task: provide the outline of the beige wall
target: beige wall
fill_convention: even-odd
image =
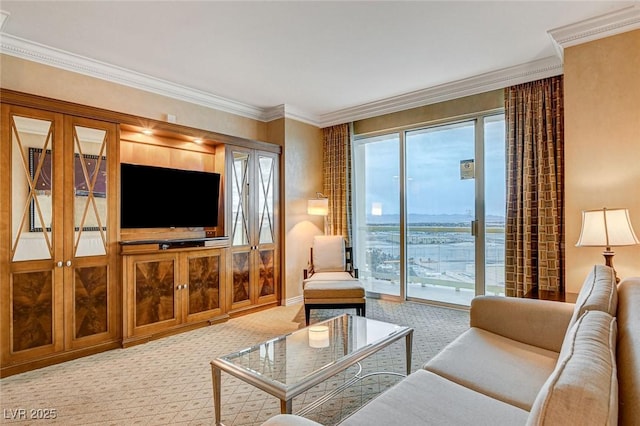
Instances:
[[[567,292],[578,291],[590,267],[596,263],[603,263],[602,248],[574,247],[581,229],[581,210],[608,207],[625,207],[629,209],[636,234],[640,234],[640,29],[565,49],[564,73],[565,77],[565,115],[566,253]],[[640,246],[615,248],[614,264],[619,277],[640,276]]]
[[[284,291],[283,299],[302,298],[302,278],[303,270],[307,265],[309,258],[309,250],[314,236],[324,233],[324,223],[322,217],[312,216],[307,215],[307,200],[315,196],[317,191],[322,191],[322,167],[323,155],[322,132],[319,128],[290,119],[285,119],[285,131],[286,139],[284,151],[284,212],[285,264],[283,269]]]
[[[176,115],[178,124],[191,127],[249,139],[268,141],[266,133],[266,123],[186,102],[173,99],[76,73],[6,55],[0,55],[0,87],[51,98],[105,109],[157,120],[165,120],[167,114]]]

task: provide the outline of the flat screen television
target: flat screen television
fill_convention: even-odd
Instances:
[[[218,220],[218,208],[220,188],[220,177],[219,173],[195,171],[122,163],[121,168],[121,228],[139,228],[216,227]]]

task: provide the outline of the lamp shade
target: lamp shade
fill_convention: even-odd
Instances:
[[[631,245],[640,244],[640,242],[635,234],[630,221],[628,209],[610,209],[605,208],[598,210],[582,211],[582,227],[579,239],[575,246],[602,246],[606,247]]]
[[[308,330],[309,346],[313,348],[324,348],[329,346],[330,344],[329,330],[327,326],[311,326]]]
[[[328,198],[319,198],[317,199],[308,199],[307,213],[310,215],[328,216]]]

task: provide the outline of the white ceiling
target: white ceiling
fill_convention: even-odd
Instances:
[[[215,1],[1,1],[0,8],[6,18],[1,31],[2,52],[233,112],[266,120],[281,113],[323,126],[507,85],[518,79],[532,80],[543,74],[553,75],[562,73],[561,51],[553,40],[563,35],[567,41],[591,35],[593,25],[601,32],[610,31],[611,22],[626,31],[631,9],[635,18],[640,12],[638,1],[356,1],[223,2]],[[631,29],[636,28],[640,19],[633,20]]]

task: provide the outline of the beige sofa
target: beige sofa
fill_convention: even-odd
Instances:
[[[597,265],[592,268],[574,304],[537,300],[484,296],[473,299],[470,314],[470,328],[426,364],[344,420],[341,425],[597,425],[640,425],[640,278],[626,279],[617,287],[613,270],[603,265]],[[277,415],[263,425],[318,425],[313,421],[293,415]]]

